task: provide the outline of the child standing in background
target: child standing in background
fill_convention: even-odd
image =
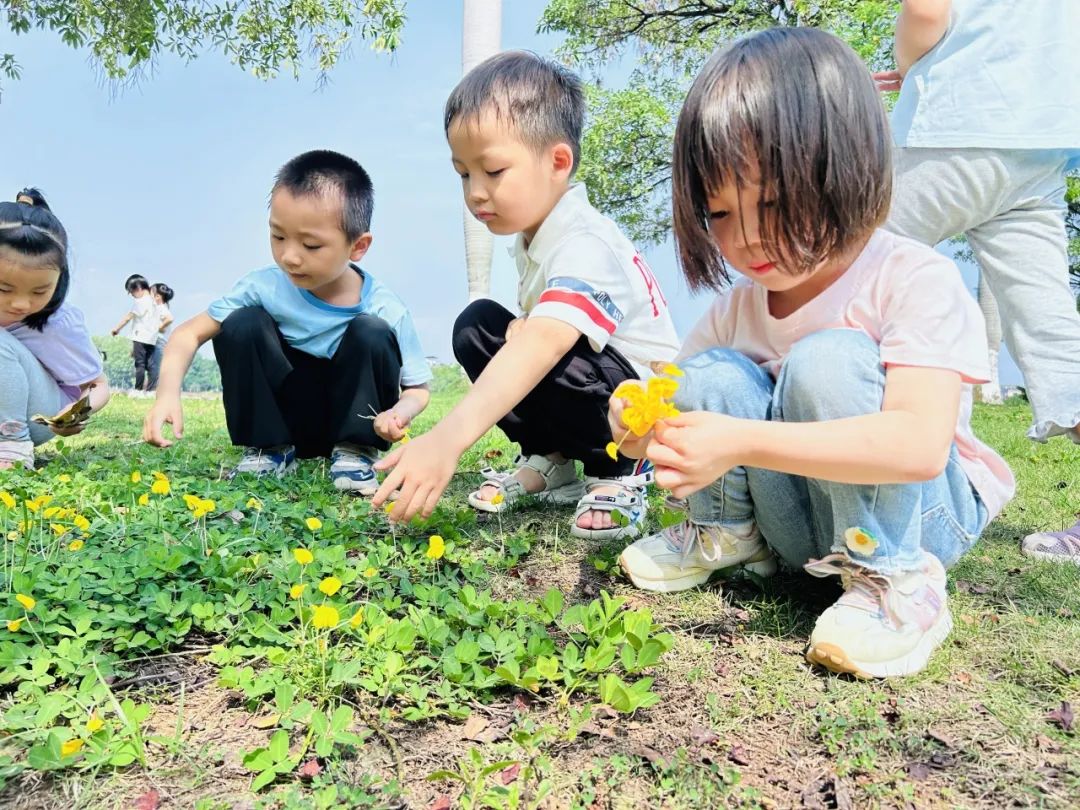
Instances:
[[[174,296],[174,291],[165,283],[156,283],[151,286],[151,292],[155,306],[156,316],[159,322],[157,339],[154,352],[151,357],[149,369],[149,391],[156,390],[160,368],[161,359],[168,337],[172,330],[173,317],[169,305]]]
[[[134,391],[141,393],[147,390],[149,364],[157,342],[159,325],[149,284],[145,277],[136,274],[128,277],[124,285],[127,292],[133,299],[132,307],[111,332],[114,337],[130,322],[132,326],[132,355],[134,362]]]

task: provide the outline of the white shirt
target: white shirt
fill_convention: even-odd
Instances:
[[[156,344],[160,323],[151,294],[147,293],[139,298],[133,298],[133,303],[130,312],[132,316],[132,340],[142,343],[152,345]]]
[[[550,317],[570,324],[586,336],[597,353],[609,345],[625,357],[643,380],[651,375],[649,364],[656,361],[670,362],[678,351],[679,343],[665,298],[649,266],[614,222],[591,207],[584,185],[575,184],[564,194],[541,225],[528,247],[520,233],[512,250],[519,274],[518,299],[522,311],[531,317]]]
[[[160,326],[171,314],[168,304],[164,302],[160,304],[155,304],[155,315],[156,313],[158,331],[156,341],[164,345],[174,328],[172,322],[164,331],[160,331]]]

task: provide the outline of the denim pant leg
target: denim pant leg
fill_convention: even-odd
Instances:
[[[26,346],[5,329],[0,328],[0,441],[31,441],[37,446],[55,438],[55,434],[46,426],[31,422],[29,417],[38,413],[54,415],[64,407],[66,399],[55,380]]]
[[[786,537],[810,537],[809,526],[810,508],[805,478],[762,469],[736,467],[710,486],[689,497],[690,520],[698,524],[740,529],[756,518],[767,543],[772,530]],[[774,384],[769,374],[747,357],[731,349],[716,348],[691,357],[679,364],[686,374],[675,397],[675,403],[682,411],[708,411],[745,419],[766,420],[770,418]],[[813,545],[808,544],[805,549],[807,558]]]
[[[868,555],[852,555],[855,560],[885,574],[916,568],[925,547],[949,566],[970,546],[985,521],[985,514],[958,461],[954,447],[946,470],[931,481],[905,484],[857,485],[815,479],[808,482],[817,558],[836,551],[846,551],[844,533],[848,527],[860,527],[875,536],[878,546]],[[880,412],[886,379],[877,343],[857,330],[839,329],[815,333],[795,344],[785,361],[774,392],[773,418],[793,422],[818,422]],[[804,538],[774,536],[766,535],[777,552],[792,565],[803,565]]]

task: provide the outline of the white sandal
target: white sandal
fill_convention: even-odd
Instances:
[[[543,502],[559,505],[573,504],[584,495],[585,486],[577,476],[574,460],[569,460],[558,464],[539,454],[527,457],[519,456],[515,461],[515,469],[511,472],[499,472],[489,467],[480,471],[486,480],[484,486],[495,485],[497,494],[502,494],[502,500],[498,503],[480,498],[480,488],[468,495],[468,504],[478,510],[493,513],[503,512],[520,498],[528,496]],[[545,489],[534,493],[527,492],[519,480],[514,477],[514,472],[523,467],[527,467],[537,472],[545,482]]]
[[[24,441],[5,440],[0,442],[0,462],[8,462],[14,465],[22,464],[28,470],[34,470],[34,443],[28,440]]]
[[[621,538],[636,539],[640,533],[647,511],[646,487],[653,481],[653,469],[649,466],[633,475],[610,478],[585,477],[586,494],[578,501],[571,528],[571,535],[581,538],[599,540]],[[621,516],[620,524],[604,529],[588,529],[580,527],[577,522],[582,515],[590,511],[616,513]],[[620,491],[614,495],[593,495],[593,490],[600,487],[616,487]]]

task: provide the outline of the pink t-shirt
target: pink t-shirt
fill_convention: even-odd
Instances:
[[[944,368],[960,373],[963,385],[955,439],[961,465],[993,519],[1015,492],[1015,479],[1003,458],[975,437],[970,427],[973,385],[989,381],[989,366],[984,320],[953,262],[925,245],[878,229],[850,268],[825,291],[786,318],[778,319],[769,313],[766,289],[742,278],[716,300],[687,337],[679,355],[681,359],[718,346],[733,348],[762,366],[775,378],[794,342],[825,329],[846,328],[859,329],[878,343],[883,364]]]
[[[65,397],[65,405],[74,402],[81,396],[80,387],[98,378],[103,372],[101,356],[91,340],[81,310],[65,302],[49,318],[41,332],[30,328],[20,321],[5,328],[24,344],[56,381]]]

